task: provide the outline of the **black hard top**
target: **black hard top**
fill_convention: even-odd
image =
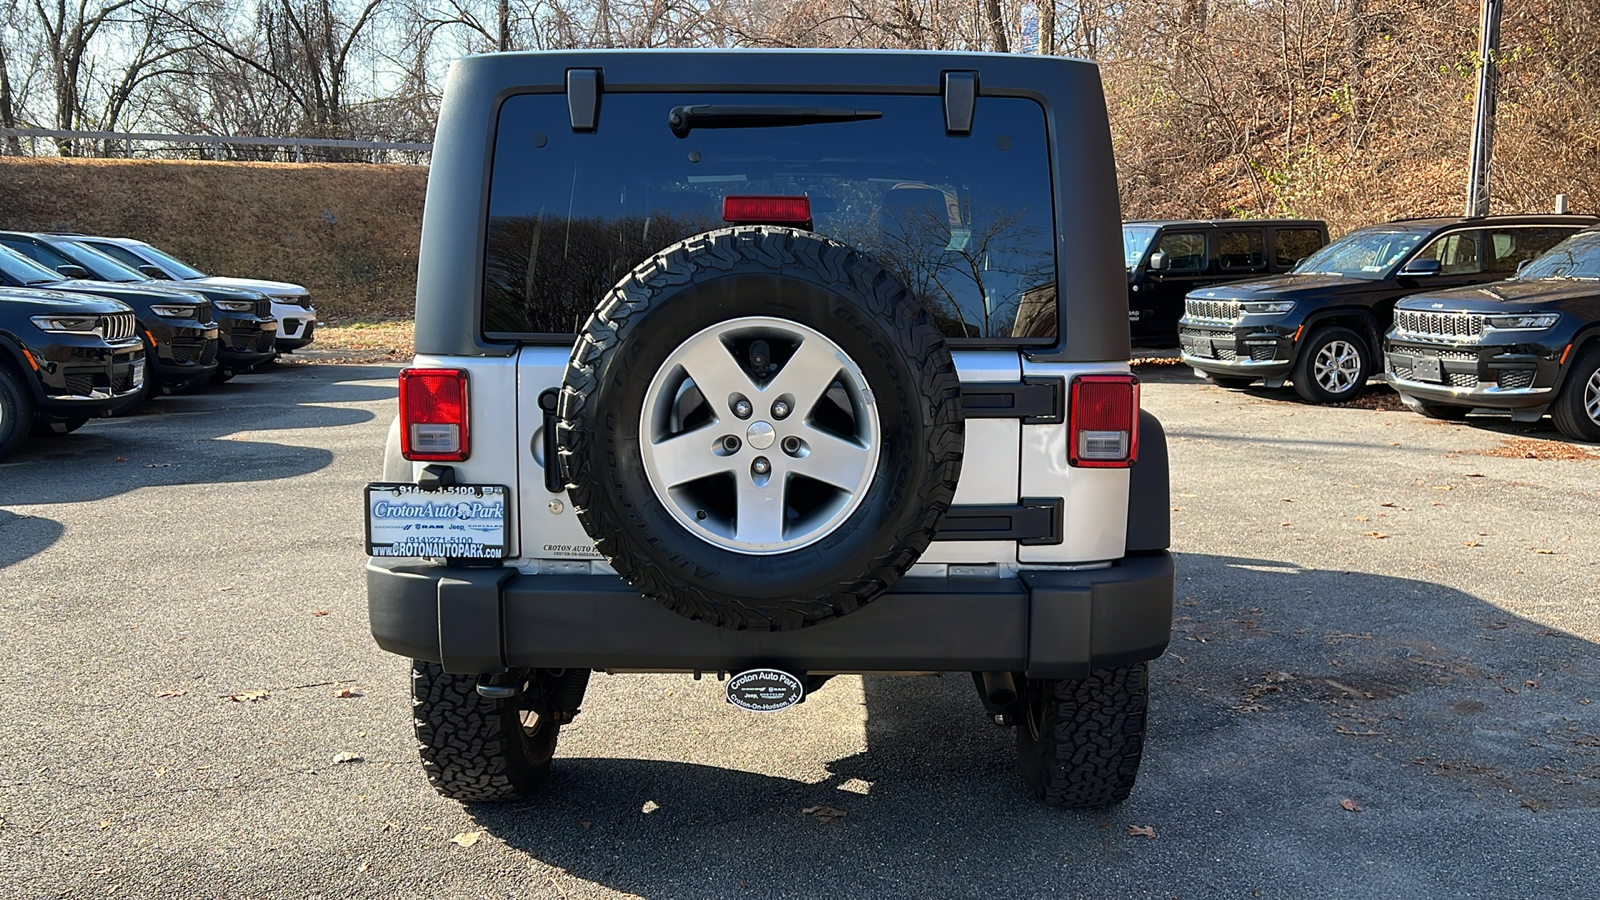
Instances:
[[[977,96],[1029,97],[1045,107],[1051,130],[1053,182],[1058,247],[1074,247],[1074,254],[1057,253],[1057,283],[1073,287],[1061,293],[1061,339],[1056,347],[1028,351],[1033,358],[1069,361],[1126,360],[1129,350],[1119,204],[1107,113],[1098,67],[1084,60],[1010,54],[843,50],[607,50],[488,54],[452,62],[441,107],[428,184],[418,276],[416,328],[418,354],[508,357],[516,346],[482,339],[482,261],[491,152],[500,104],[518,93],[567,93],[576,124],[594,110],[599,134],[609,127],[604,96],[607,92],[761,92],[942,94],[946,73],[973,73]],[[591,85],[599,88],[598,104],[589,104]]]
[[[1326,224],[1323,220],[1263,218],[1241,219],[1141,219],[1125,220],[1123,224],[1164,227],[1198,227],[1207,228],[1248,226],[1303,227],[1323,228]]]

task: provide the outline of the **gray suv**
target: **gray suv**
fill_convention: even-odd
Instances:
[[[1065,59],[904,52],[609,51],[478,56],[452,66],[439,123],[422,236],[414,362],[402,372],[383,480],[367,487],[367,583],[372,631],[381,647],[412,660],[415,719],[425,772],[443,795],[485,801],[528,794],[548,772],[560,727],[577,714],[592,672],[695,672],[718,676],[728,703],[759,713],[787,709],[839,673],[971,672],[985,717],[1016,730],[1021,772],[1047,803],[1092,807],[1121,802],[1133,787],[1145,735],[1148,664],[1169,642],[1173,594],[1165,440],[1131,373],[1118,207],[1106,110],[1095,66]]]

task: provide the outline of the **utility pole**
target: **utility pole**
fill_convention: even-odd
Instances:
[[[1484,0],[1480,21],[1480,42],[1478,66],[1478,82],[1474,118],[1466,209],[1466,216],[1483,216],[1489,213],[1489,181],[1494,129],[1498,76],[1495,59],[1499,47],[1502,0]]]

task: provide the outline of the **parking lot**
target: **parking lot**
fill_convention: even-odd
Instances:
[[[1174,549],[1180,554],[1174,643],[1152,669],[1151,739],[1133,799],[1107,814],[1067,813],[1037,805],[1015,774],[1013,735],[986,722],[969,678],[838,677],[798,709],[763,717],[729,708],[715,682],[682,676],[597,676],[579,719],[564,730],[552,778],[536,802],[468,809],[433,794],[412,751],[405,664],[371,644],[363,601],[360,487],[377,474],[395,395],[393,366],[282,364],[202,395],[159,399],[130,419],[28,444],[0,468],[0,581],[9,661],[0,671],[0,893],[11,896],[446,897],[736,896],[1559,897],[1594,895],[1600,875],[1600,555],[1593,540],[1600,456],[1505,423],[1475,426],[1428,421],[1371,392],[1358,407],[1308,407],[1289,391],[1223,392],[1169,366],[1142,367],[1145,406],[1164,420],[1171,440]],[[820,805],[846,813],[828,823],[801,811]]]

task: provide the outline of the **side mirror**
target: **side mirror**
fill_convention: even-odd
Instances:
[[[1148,268],[1151,271],[1162,271],[1168,268],[1168,257],[1164,251],[1157,251],[1152,253],[1149,259]]]
[[[137,271],[152,278],[165,280],[169,278],[168,274],[157,266],[146,264],[137,266]]]
[[[1442,270],[1442,263],[1437,259],[1413,259],[1402,268],[1400,274],[1404,276],[1422,277],[1439,275]]]
[[[90,277],[88,270],[78,265],[64,264],[56,267],[56,271],[64,277],[74,279],[86,279]]]

